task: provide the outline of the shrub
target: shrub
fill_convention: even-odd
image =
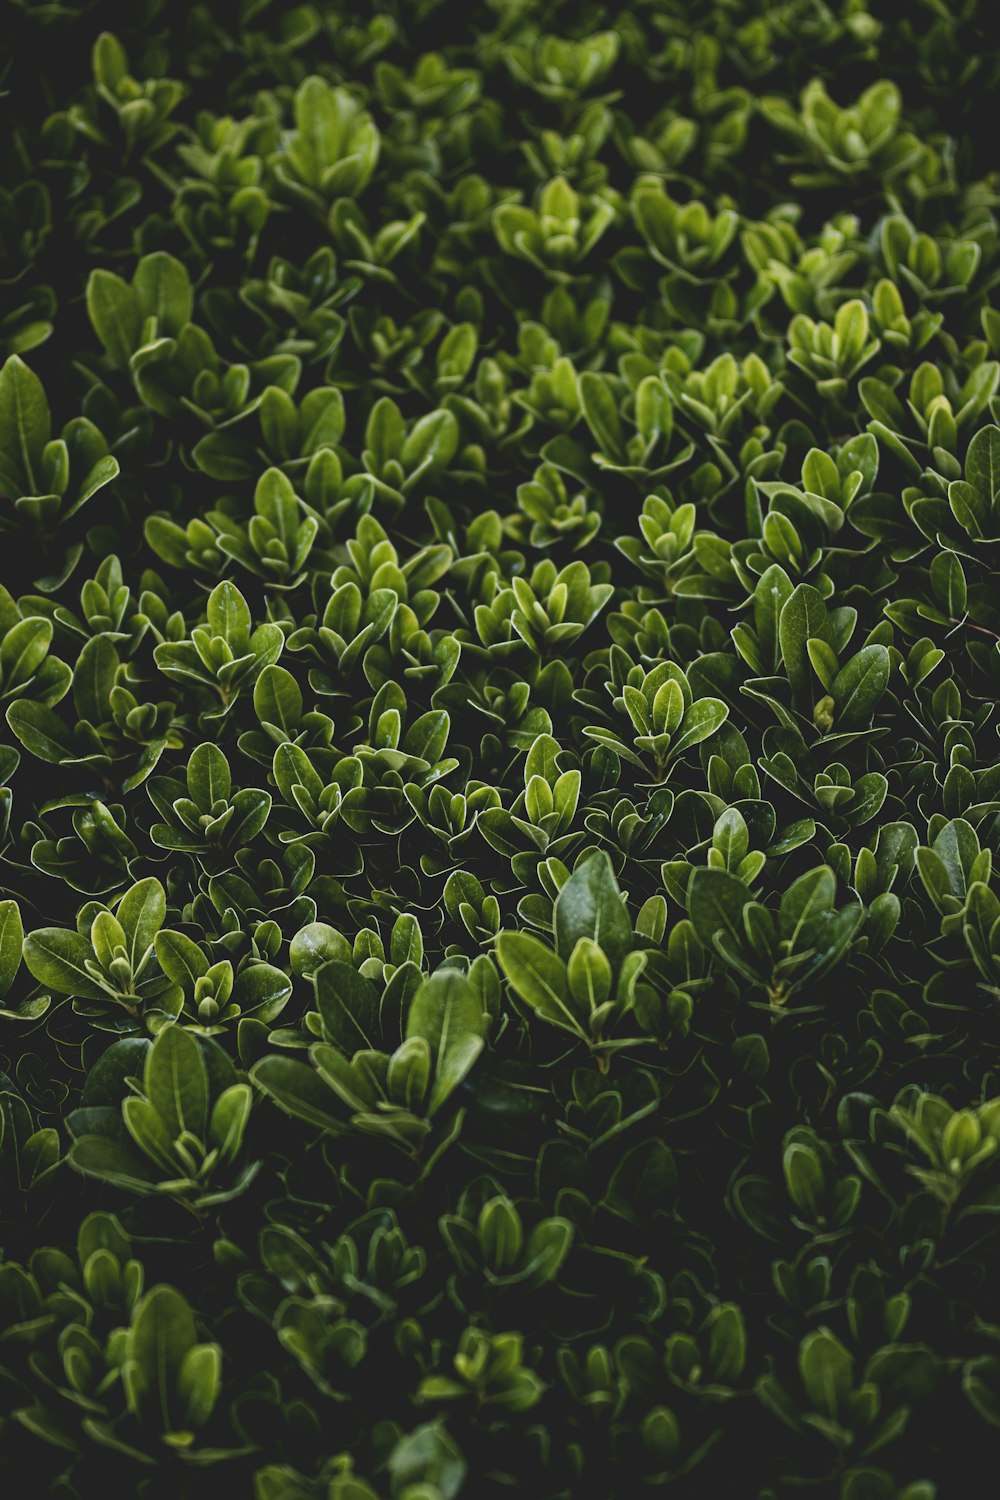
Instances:
[[[1000,1423],[1000,889],[991,866],[1000,842],[1000,305],[994,101],[1000,75],[986,0],[869,8],[866,0],[639,0],[577,4],[142,2],[114,19],[92,0],[9,1],[0,250],[0,695],[0,1452],[34,1495],[279,1500],[622,1500],[628,1495],[927,1500],[982,1494]]]

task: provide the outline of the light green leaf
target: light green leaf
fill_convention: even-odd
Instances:
[[[597,854],[588,859],[573,873],[560,892],[555,904],[554,923],[557,952],[567,960],[581,937],[590,938],[603,950],[616,973],[633,942],[632,925],[607,855]]]
[[[1000,427],[991,424],[980,429],[974,435],[969,445],[965,466],[965,478],[991,506],[1000,496]]]
[[[86,298],[87,310],[92,324],[109,358],[116,369],[126,369],[131,354],[138,348],[141,337],[143,316],[133,289],[118,275],[103,269],[96,269],[91,272],[87,285]]]
[[[40,983],[60,993],[90,1000],[111,1000],[108,992],[97,983],[86,970],[85,965],[92,955],[90,945],[84,937],[73,931],[57,928],[42,928],[28,934],[24,940],[23,953],[25,963],[33,976]]]
[[[209,1089],[207,1072],[200,1048],[194,1037],[180,1026],[172,1025],[167,1027],[158,1034],[146,1058],[143,1083],[147,1099],[175,1137],[187,1131],[204,1140],[207,1122]]]
[[[196,980],[208,972],[209,962],[198,945],[184,934],[168,930],[157,932],[155,936],[155,949],[157,958],[163,971],[172,982],[181,986],[186,994],[192,994]]]
[[[137,969],[146,952],[151,946],[165,919],[166,913],[166,896],[162,885],[156,877],[149,877],[135,884],[122,898],[117,908],[117,917],[125,933],[128,956],[134,973]]]
[[[885,646],[873,644],[861,648],[839,671],[830,689],[836,708],[835,727],[839,730],[868,727],[887,686],[891,663],[889,653]]]
[[[479,997],[465,976],[455,970],[443,969],[424,981],[411,1001],[406,1024],[406,1038],[421,1037],[429,1043],[433,1059],[433,1084],[426,1112],[432,1116],[462,1082],[483,1050],[484,1015]]]
[[[0,998],[7,996],[21,963],[23,939],[23,926],[18,903],[12,899],[0,900]]]
[[[177,1392],[178,1377],[185,1357],[197,1340],[193,1313],[182,1295],[169,1285],[157,1285],[146,1294],[134,1310],[125,1345],[124,1385],[129,1412],[154,1432],[171,1433],[179,1423],[180,1407]]]
[[[343,1120],[332,1111],[337,1099],[314,1069],[294,1058],[274,1054],[260,1059],[251,1071],[251,1081],[285,1111],[319,1129],[341,1133],[343,1129]]]
[[[586,1035],[571,1007],[566,965],[560,958],[531,934],[522,932],[502,932],[497,941],[496,951],[504,975],[520,997],[548,1021],[579,1036]]]
[[[626,456],[621,420],[612,390],[606,377],[593,371],[585,371],[580,378],[580,394],[584,415],[601,452],[618,463],[625,463]]]
[[[51,422],[48,403],[41,381],[18,355],[10,355],[0,372],[0,487],[12,498],[20,495],[41,493],[44,482],[41,465],[43,452],[51,436]]]

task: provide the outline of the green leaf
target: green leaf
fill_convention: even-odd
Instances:
[[[797,586],[782,608],[778,626],[778,635],[782,660],[795,697],[805,694],[811,681],[806,643],[813,637],[833,645],[826,608],[821,595],[812,585],[802,583]]]
[[[129,1412],[154,1432],[171,1433],[178,1424],[180,1411],[177,1387],[183,1361],[196,1342],[196,1334],[193,1313],[183,1296],[171,1286],[159,1285],[151,1289],[135,1307],[125,1344],[124,1387]]]
[[[729,716],[729,707],[717,698],[702,698],[693,702],[685,714],[681,729],[671,741],[669,748],[672,757],[681,755],[697,744],[701,743],[718,731]]]
[[[1000,426],[988,425],[978,430],[970,441],[965,464],[965,478],[991,507],[1000,497]]]
[[[98,636],[87,642],[80,653],[73,674],[73,694],[77,715],[97,727],[110,718],[110,698],[119,665],[119,657],[112,642],[105,636]]]
[[[650,447],[662,438],[668,439],[672,428],[673,412],[669,395],[661,378],[651,375],[640,381],[636,394],[636,426],[644,444]]]
[[[706,944],[711,944],[717,933],[723,933],[738,952],[744,945],[743,909],[751,898],[747,888],[736,876],[726,871],[700,868],[695,870],[690,883],[688,899],[689,914],[699,938]]]
[[[234,584],[226,580],[219,584],[209,596],[206,611],[209,627],[213,634],[225,640],[236,656],[245,650],[249,639],[252,621],[249,609],[244,596]]]
[[[209,1089],[207,1072],[198,1043],[192,1035],[180,1026],[173,1025],[165,1028],[158,1034],[146,1058],[143,1083],[146,1097],[173,1137],[187,1131],[204,1140],[208,1114]]]
[[[372,407],[366,428],[365,439],[366,449],[370,451],[374,462],[374,473],[381,474],[389,460],[401,456],[404,440],[404,423],[399,407],[388,397],[382,397]]]
[[[531,934],[522,932],[502,932],[497,940],[496,951],[503,973],[518,995],[545,1019],[579,1036],[586,1035],[571,1007],[566,965],[560,958]]]
[[[3,687],[7,693],[28,683],[46,657],[54,630],[50,620],[33,617],[21,621],[7,632],[0,647],[0,679]]]
[[[779,927],[781,938],[789,943],[789,952],[813,946],[820,924],[832,910],[836,894],[836,878],[829,866],[820,866],[805,873],[792,883],[781,899],[779,914]]]
[[[425,761],[430,765],[434,765],[442,758],[447,742],[451,719],[445,710],[432,710],[415,720],[404,736],[402,747],[406,753]]]
[[[709,1367],[716,1382],[735,1382],[741,1376],[746,1365],[747,1351],[747,1341],[743,1314],[735,1303],[724,1303],[717,1307],[710,1316],[709,1329]]]
[[[158,251],[142,257],[138,264],[133,281],[133,287],[143,318],[156,318],[158,335],[176,335],[191,318],[193,310],[193,292],[188,274],[183,264],[165,251]]]
[[[148,1164],[131,1144],[105,1136],[85,1135],[73,1143],[68,1155],[71,1166],[85,1175],[98,1178],[128,1192],[147,1193],[153,1185],[155,1177]]]
[[[328,961],[336,960],[342,962],[349,960],[351,953],[351,946],[339,932],[328,924],[320,922],[308,923],[297,932],[289,947],[289,955],[292,971],[295,975],[309,978],[313,977],[321,966]]]
[[[811,1221],[815,1222],[819,1215],[825,1186],[822,1167],[818,1153],[807,1145],[793,1142],[786,1148],[783,1158],[783,1169],[789,1194],[799,1211]]]
[[[218,1096],[212,1109],[208,1133],[209,1140],[219,1149],[221,1161],[231,1163],[238,1154],[244,1137],[252,1106],[252,1091],[247,1084],[238,1083],[232,1085]]]
[[[592,371],[585,371],[580,378],[580,397],[585,418],[602,453],[618,463],[625,463],[627,456],[625,449],[621,421],[613,394],[606,377]]]
[[[588,859],[574,871],[559,893],[554,907],[554,925],[557,953],[567,960],[581,937],[590,938],[603,950],[616,974],[632,945],[633,939],[632,925],[607,855],[597,854]]]
[[[277,746],[272,765],[274,778],[286,802],[291,805],[298,805],[295,790],[299,786],[317,805],[324,789],[324,783],[314,768],[305,751],[297,744],[287,742]]]
[[[174,1149],[176,1132],[172,1130],[153,1105],[145,1099],[132,1096],[122,1100],[122,1116],[127,1132],[138,1149],[151,1163],[159,1176],[169,1182],[187,1177],[184,1168]]]
[[[233,994],[242,1011],[256,1011],[273,1015],[291,992],[292,983],[283,970],[263,962],[258,962],[242,968],[237,977]]]
[[[232,784],[230,768],[227,759],[219,747],[210,741],[196,747],[189,758],[187,772],[187,782],[190,795],[203,813],[209,813],[218,805],[225,805],[229,801]]]
[[[152,1044],[148,1037],[130,1036],[116,1042],[100,1054],[90,1067],[81,1096],[81,1104],[87,1108],[113,1109],[114,1116],[118,1116],[123,1096],[128,1092],[127,1079],[141,1077],[147,1056]]]
[[[42,454],[51,437],[51,421],[47,399],[41,381],[18,355],[10,355],[0,372],[0,486],[11,498],[21,495],[43,493]]]
[[[336,1101],[330,1089],[311,1066],[292,1058],[278,1055],[268,1055],[258,1061],[251,1071],[251,1081],[288,1113],[319,1129],[340,1133],[343,1129],[343,1120],[331,1110]]]
[[[23,938],[23,926],[18,903],[12,899],[0,900],[0,998],[6,996],[12,985],[21,963]]]
[[[308,163],[309,180],[317,184],[325,168],[337,161],[342,153],[348,121],[352,112],[350,96],[345,91],[334,89],[320,77],[314,75],[303,81],[295,96],[295,118],[302,163]]]
[[[166,896],[162,885],[156,877],[148,877],[135,885],[123,896],[116,910],[117,917],[125,934],[128,957],[134,973],[162,927],[166,914]]]
[[[853,1364],[850,1354],[839,1340],[827,1328],[820,1328],[806,1335],[799,1348],[799,1369],[806,1396],[814,1410],[833,1420],[840,1415],[851,1392],[853,1380]]]
[[[33,976],[38,982],[60,993],[88,1000],[111,1000],[109,993],[91,977],[85,966],[92,955],[89,942],[78,933],[58,928],[42,928],[29,933],[24,940],[23,955],[25,963]]]
[[[581,937],[570,954],[567,968],[569,987],[574,1000],[581,1009],[592,1014],[606,1002],[611,994],[613,979],[611,966],[602,949],[588,937]]]
[[[891,664],[888,650],[885,646],[874,644],[861,648],[839,671],[830,688],[836,707],[835,725],[838,730],[861,728],[869,725],[887,686]]]
[[[128,75],[127,55],[119,40],[110,33],[106,32],[100,35],[94,45],[92,59],[95,84],[105,90],[116,93],[120,85]]]
[[[462,1082],[483,1050],[483,1013],[479,997],[467,979],[456,970],[440,970],[422,983],[411,1001],[406,1026],[406,1038],[421,1037],[429,1043],[433,1059],[433,1082],[426,1113],[433,1115]]]
[[[402,447],[401,461],[408,476],[419,470],[438,471],[448,465],[457,450],[459,439],[458,423],[451,411],[442,410],[429,413],[418,420],[406,437]]]
[[[167,930],[155,932],[155,948],[157,959],[168,979],[182,987],[186,994],[192,994],[196,980],[208,972],[209,962],[198,945],[184,934]]]
[[[48,707],[40,703],[27,700],[18,700],[10,705],[7,711],[8,724],[25,748],[40,759],[53,764],[76,760],[78,753],[73,736],[60,718]]]
[[[177,1376],[177,1391],[180,1404],[178,1424],[185,1434],[200,1429],[212,1414],[220,1393],[222,1381],[222,1351],[217,1344],[201,1344],[189,1349],[182,1360]]]
[[[283,667],[273,664],[265,667],[258,678],[254,688],[254,708],[261,723],[273,725],[291,736],[301,721],[303,709],[302,694],[294,677]]]
[[[339,961],[324,962],[316,971],[314,977],[318,1010],[331,1040],[349,1055],[361,1049],[377,1050],[380,1044],[379,996],[373,984],[362,976],[351,964]]]
[[[87,311],[92,324],[109,358],[116,369],[122,370],[127,367],[131,354],[138,348],[141,337],[143,316],[133,289],[118,275],[103,269],[96,269],[91,272],[87,285],[86,296]]]

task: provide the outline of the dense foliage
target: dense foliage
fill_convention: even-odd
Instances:
[[[625,5],[494,0],[307,3],[137,0],[120,14],[76,0],[7,0],[0,206],[0,773],[0,1447],[28,1494],[289,1500],[617,1500],[665,1487],[680,1496],[942,1500],[989,1492],[979,1465],[1000,1449],[1000,877],[991,870],[1000,842],[1000,325],[995,103],[1000,74],[988,0],[631,0]]]

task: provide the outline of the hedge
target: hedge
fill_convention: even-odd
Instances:
[[[988,1],[540,0],[133,1],[7,0],[0,214],[0,897],[0,1452],[26,1494],[154,1500],[625,1500],[661,1489],[690,1500],[959,1500],[988,1492],[1000,1439],[1000,774],[1000,196],[995,121],[1000,62]]]

